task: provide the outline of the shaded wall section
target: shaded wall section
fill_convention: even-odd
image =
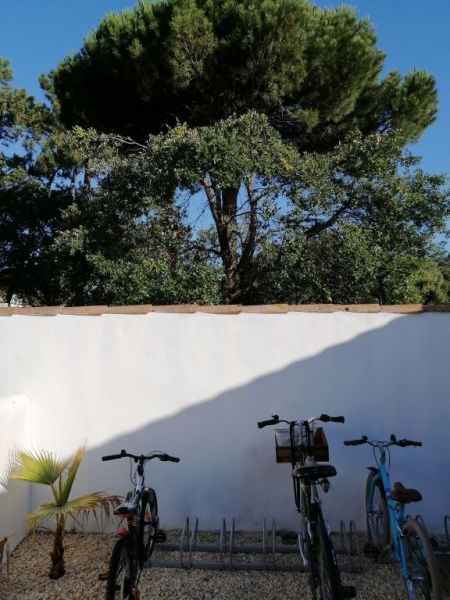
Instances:
[[[101,463],[100,455],[125,450],[138,453],[161,449],[181,457],[182,463],[150,463],[149,476],[159,494],[163,527],[180,526],[186,515],[199,516],[204,527],[216,527],[222,517],[237,517],[241,527],[259,527],[261,519],[275,517],[281,525],[292,527],[295,521],[289,466],[275,464],[273,431],[257,429],[255,422],[276,413],[287,418],[303,418],[323,412],[346,415],[346,425],[330,424],[326,429],[331,449],[331,461],[339,471],[324,506],[334,526],[340,518],[357,518],[362,527],[365,468],[373,460],[368,447],[344,448],[341,440],[363,434],[383,439],[391,433],[424,441],[423,449],[395,448],[392,455],[393,479],[421,489],[425,500],[417,507],[432,528],[449,509],[450,482],[443,474],[449,472],[450,372],[448,365],[450,313],[405,315],[337,313],[315,314],[288,312],[284,314],[241,314],[229,315],[152,313],[135,315],[107,314],[100,316],[11,316],[0,320],[0,395],[19,389],[31,398],[33,406],[33,445],[65,454],[70,452],[86,439],[89,451],[80,471],[76,490],[80,493],[100,489],[123,494],[129,486],[127,462]]]

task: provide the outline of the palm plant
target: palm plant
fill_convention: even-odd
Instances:
[[[85,446],[80,446],[72,457],[61,460],[51,453],[46,451],[33,451],[15,450],[11,456],[7,479],[17,480],[50,486],[54,500],[42,504],[29,515],[28,520],[30,531],[34,532],[39,524],[48,520],[54,520],[56,524],[55,536],[51,556],[52,563],[49,574],[50,579],[57,579],[65,574],[64,545],[64,537],[66,520],[69,516],[78,523],[92,513],[97,520],[99,511],[108,518],[111,513],[111,509],[121,501],[118,496],[108,496],[103,492],[99,491],[84,495],[74,499],[69,498],[78,469],[85,454]]]

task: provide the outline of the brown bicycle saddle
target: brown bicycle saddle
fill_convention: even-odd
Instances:
[[[406,488],[401,482],[395,482],[390,495],[391,499],[395,501],[400,503],[405,504],[413,502],[418,502],[422,500],[422,495],[418,490]]]

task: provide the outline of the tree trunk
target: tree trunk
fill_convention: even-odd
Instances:
[[[58,579],[64,575],[65,573],[64,547],[63,542],[63,526],[59,521],[57,524],[54,541],[53,549],[50,554],[52,562],[52,566],[50,570],[49,575],[50,579]]]
[[[239,188],[224,188],[221,194],[221,234],[218,239],[221,243],[222,257],[225,270],[225,277],[223,282],[222,291],[223,300],[225,304],[231,304],[240,294],[238,272],[238,254],[237,231],[237,220],[236,216],[237,210],[237,199]]]
[[[250,269],[256,243],[256,235],[257,223],[256,216],[257,200],[254,195],[253,184],[254,176],[251,176],[246,184],[248,199],[250,206],[250,214],[247,232],[245,236],[239,231],[238,214],[238,204],[239,186],[224,188],[217,187],[207,176],[202,180],[217,233],[220,251],[220,256],[224,269],[224,276],[221,287],[222,302],[226,304],[237,303],[241,301],[245,287],[250,279]],[[239,238],[242,242],[240,248]]]

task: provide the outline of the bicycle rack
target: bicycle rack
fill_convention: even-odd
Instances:
[[[450,535],[449,531],[450,515],[446,515],[444,518],[444,527],[445,533],[446,547],[449,551],[450,549]]]
[[[235,519],[232,519],[230,531],[227,529],[226,520],[222,519],[221,526],[218,532],[218,543],[200,543],[199,519],[196,517],[192,531],[190,521],[187,517],[180,534],[179,543],[166,543],[157,545],[157,551],[169,552],[174,553],[175,557],[168,559],[152,559],[144,566],[156,568],[173,568],[219,570],[286,571],[308,571],[308,567],[304,567],[298,542],[290,544],[277,542],[277,538],[284,532],[277,531],[275,520],[272,520],[270,530],[266,524],[266,519],[263,520],[258,543],[238,543],[237,539],[241,533],[236,530]],[[337,554],[346,554],[346,559],[340,566],[341,571],[361,572],[361,558],[358,539],[354,523],[350,521],[348,533],[341,521],[341,545],[337,544],[336,550]],[[260,555],[262,560],[246,562],[242,555]],[[215,557],[199,558],[194,554],[206,554],[216,555]],[[296,534],[289,532],[288,537],[295,541]],[[287,557],[291,558],[290,562]]]
[[[346,556],[347,564],[347,569],[344,568],[345,565],[340,566],[340,570],[356,573],[362,571],[362,559],[360,542],[356,526],[353,520],[349,521],[348,530],[344,520],[341,520],[340,524],[339,541],[341,543],[335,544],[335,549],[338,554],[342,554]]]
[[[405,518],[413,518],[418,521],[425,531],[433,541],[435,545],[435,551],[439,553],[450,553],[450,515],[445,515],[443,520],[444,528],[444,533],[440,533],[436,535],[432,534],[430,535],[427,528],[423,518],[419,513],[414,517],[409,514]]]

